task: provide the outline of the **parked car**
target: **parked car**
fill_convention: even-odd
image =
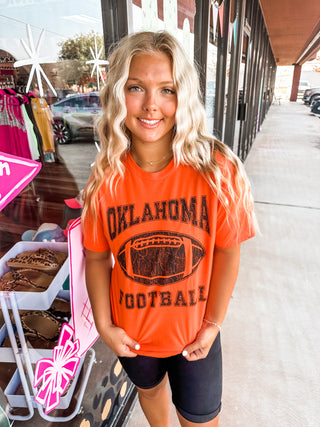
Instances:
[[[311,107],[311,113],[319,117],[320,119],[320,98],[318,98],[313,104]]]
[[[54,122],[52,126],[55,139],[60,144],[65,144],[70,142],[73,138],[80,137],[86,137],[93,140],[94,136],[94,124],[101,110],[101,104],[98,92],[71,95],[51,105],[51,110],[53,114],[53,118]]]
[[[308,81],[302,81],[300,80],[298,88],[298,93],[297,97],[300,98],[302,98],[304,94],[305,90],[310,89],[310,85]]]
[[[313,101],[316,98],[314,97],[320,96],[320,88],[311,88],[306,90],[305,91],[303,97],[303,102],[308,105],[310,105]]]

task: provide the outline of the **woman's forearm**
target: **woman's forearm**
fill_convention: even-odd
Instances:
[[[206,310],[205,317],[208,321],[214,322],[221,326],[226,314],[227,310],[238,275],[240,256],[240,244],[231,248],[223,248],[216,246],[215,249],[212,274]]]
[[[110,252],[98,253],[86,250],[86,285],[96,327],[100,335],[104,331],[106,327],[112,325],[112,318],[110,302],[110,281],[112,266],[112,256]]]

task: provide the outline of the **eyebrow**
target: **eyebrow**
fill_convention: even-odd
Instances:
[[[127,81],[133,81],[139,83],[144,83],[144,80],[140,80],[139,78],[132,77],[128,77]],[[158,83],[161,85],[167,85],[169,84],[174,85],[174,84],[173,80],[169,80],[171,81],[163,81]]]

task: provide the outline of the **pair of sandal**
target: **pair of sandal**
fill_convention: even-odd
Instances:
[[[42,271],[52,275],[56,274],[65,260],[66,260],[67,256],[64,252],[53,251],[47,248],[41,248],[35,251],[25,251],[19,254],[15,257],[11,258],[7,261],[7,266],[14,269],[23,269],[28,268]]]
[[[42,292],[47,290],[53,279],[53,276],[41,271],[34,269],[24,268],[17,270],[12,270],[3,275],[0,279],[0,290],[4,291],[37,292]]]
[[[21,322],[24,332],[25,337],[39,339],[39,340],[55,342],[58,340],[63,322],[51,313],[48,311],[27,311],[20,315]]]
[[[55,347],[57,343],[61,330],[63,324],[69,320],[71,315],[70,310],[70,302],[61,298],[57,297],[53,302],[50,308],[46,311],[34,310],[30,311],[24,310],[20,310],[19,313],[21,323],[24,333],[26,339],[33,348],[46,349],[51,349]],[[11,344],[8,336],[2,345],[10,348]],[[20,348],[21,346],[18,336],[16,336],[17,343]],[[14,324],[14,319],[11,320]]]
[[[26,337],[31,338],[36,338],[40,340],[47,341],[56,342],[59,337],[62,325],[70,318],[70,302],[58,297],[53,302],[49,310],[43,311],[25,311],[20,314],[21,323]]]
[[[8,260],[6,265],[12,269],[0,278],[0,291],[6,291],[29,292],[42,292],[47,290],[53,279],[53,275],[57,273],[67,256],[64,252],[53,251],[46,248],[41,248],[35,251],[26,251],[19,254],[15,257]]]

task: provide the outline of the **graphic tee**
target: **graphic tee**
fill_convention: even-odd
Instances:
[[[213,262],[214,246],[231,247],[253,236],[254,232],[250,219],[244,212],[240,213],[240,229],[234,225],[234,207],[230,204],[227,222],[225,209],[204,177],[192,167],[181,165],[175,166],[173,160],[161,171],[154,173],[147,172],[139,168],[129,153],[124,162],[125,168],[124,178],[120,179],[112,195],[107,182],[99,190],[97,217],[95,224],[89,212],[83,220],[84,245],[88,250],[99,252],[112,250],[115,262],[111,278],[110,294],[113,323],[122,328],[141,345],[138,354],[156,357],[168,357],[182,352],[185,346],[194,340],[202,324],[207,302]],[[232,167],[219,154],[222,173]]]

